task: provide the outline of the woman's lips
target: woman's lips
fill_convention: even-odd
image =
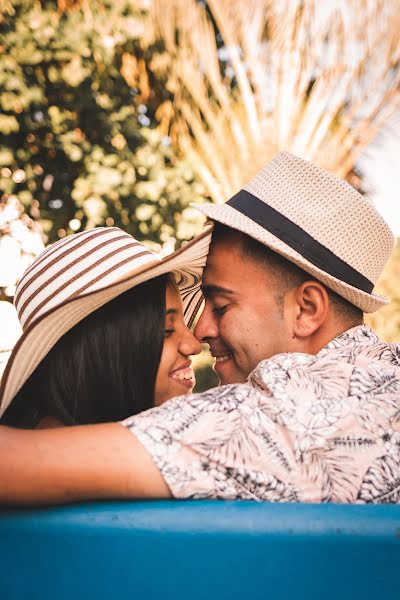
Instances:
[[[194,387],[195,383],[195,376],[192,367],[189,365],[181,368],[176,369],[170,373],[170,377],[182,385],[190,389],[190,388]]]

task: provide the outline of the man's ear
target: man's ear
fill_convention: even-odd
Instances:
[[[295,310],[293,325],[293,333],[296,338],[303,339],[313,335],[324,323],[327,317],[329,309],[329,297],[326,289],[322,284],[315,280],[310,280],[303,283],[293,290],[294,294]]]

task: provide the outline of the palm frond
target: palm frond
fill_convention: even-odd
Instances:
[[[400,18],[397,0],[351,0],[327,4],[304,0],[209,0],[206,5],[195,0],[152,0],[150,11],[156,37],[163,40],[170,57],[166,65],[170,91],[174,97],[174,129],[178,146],[196,160],[198,172],[214,201],[219,202],[233,193],[278,151],[289,150],[345,177],[352,170],[360,153],[399,106],[400,58]]]

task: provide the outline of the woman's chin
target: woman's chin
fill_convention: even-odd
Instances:
[[[170,388],[171,394],[170,398],[174,398],[173,397],[192,393],[195,385],[195,379],[182,379],[184,380],[173,379]]]
[[[155,406],[159,406],[172,399],[183,395],[187,395],[192,393],[196,382],[193,380],[190,381],[190,386],[188,379],[184,382],[173,380],[169,386],[168,393],[163,394],[161,397],[157,397],[157,392],[155,399]]]

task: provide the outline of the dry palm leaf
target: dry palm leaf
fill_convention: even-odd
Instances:
[[[174,139],[187,156],[192,157],[200,176],[214,201],[220,202],[233,193],[278,151],[289,150],[345,177],[350,173],[360,153],[397,108],[399,99],[400,19],[397,0],[350,0],[331,3],[318,3],[311,0],[208,0],[206,5],[195,0],[153,0],[150,9],[156,34],[163,40],[170,57],[165,63],[169,89],[173,96],[173,114],[169,121]]]

